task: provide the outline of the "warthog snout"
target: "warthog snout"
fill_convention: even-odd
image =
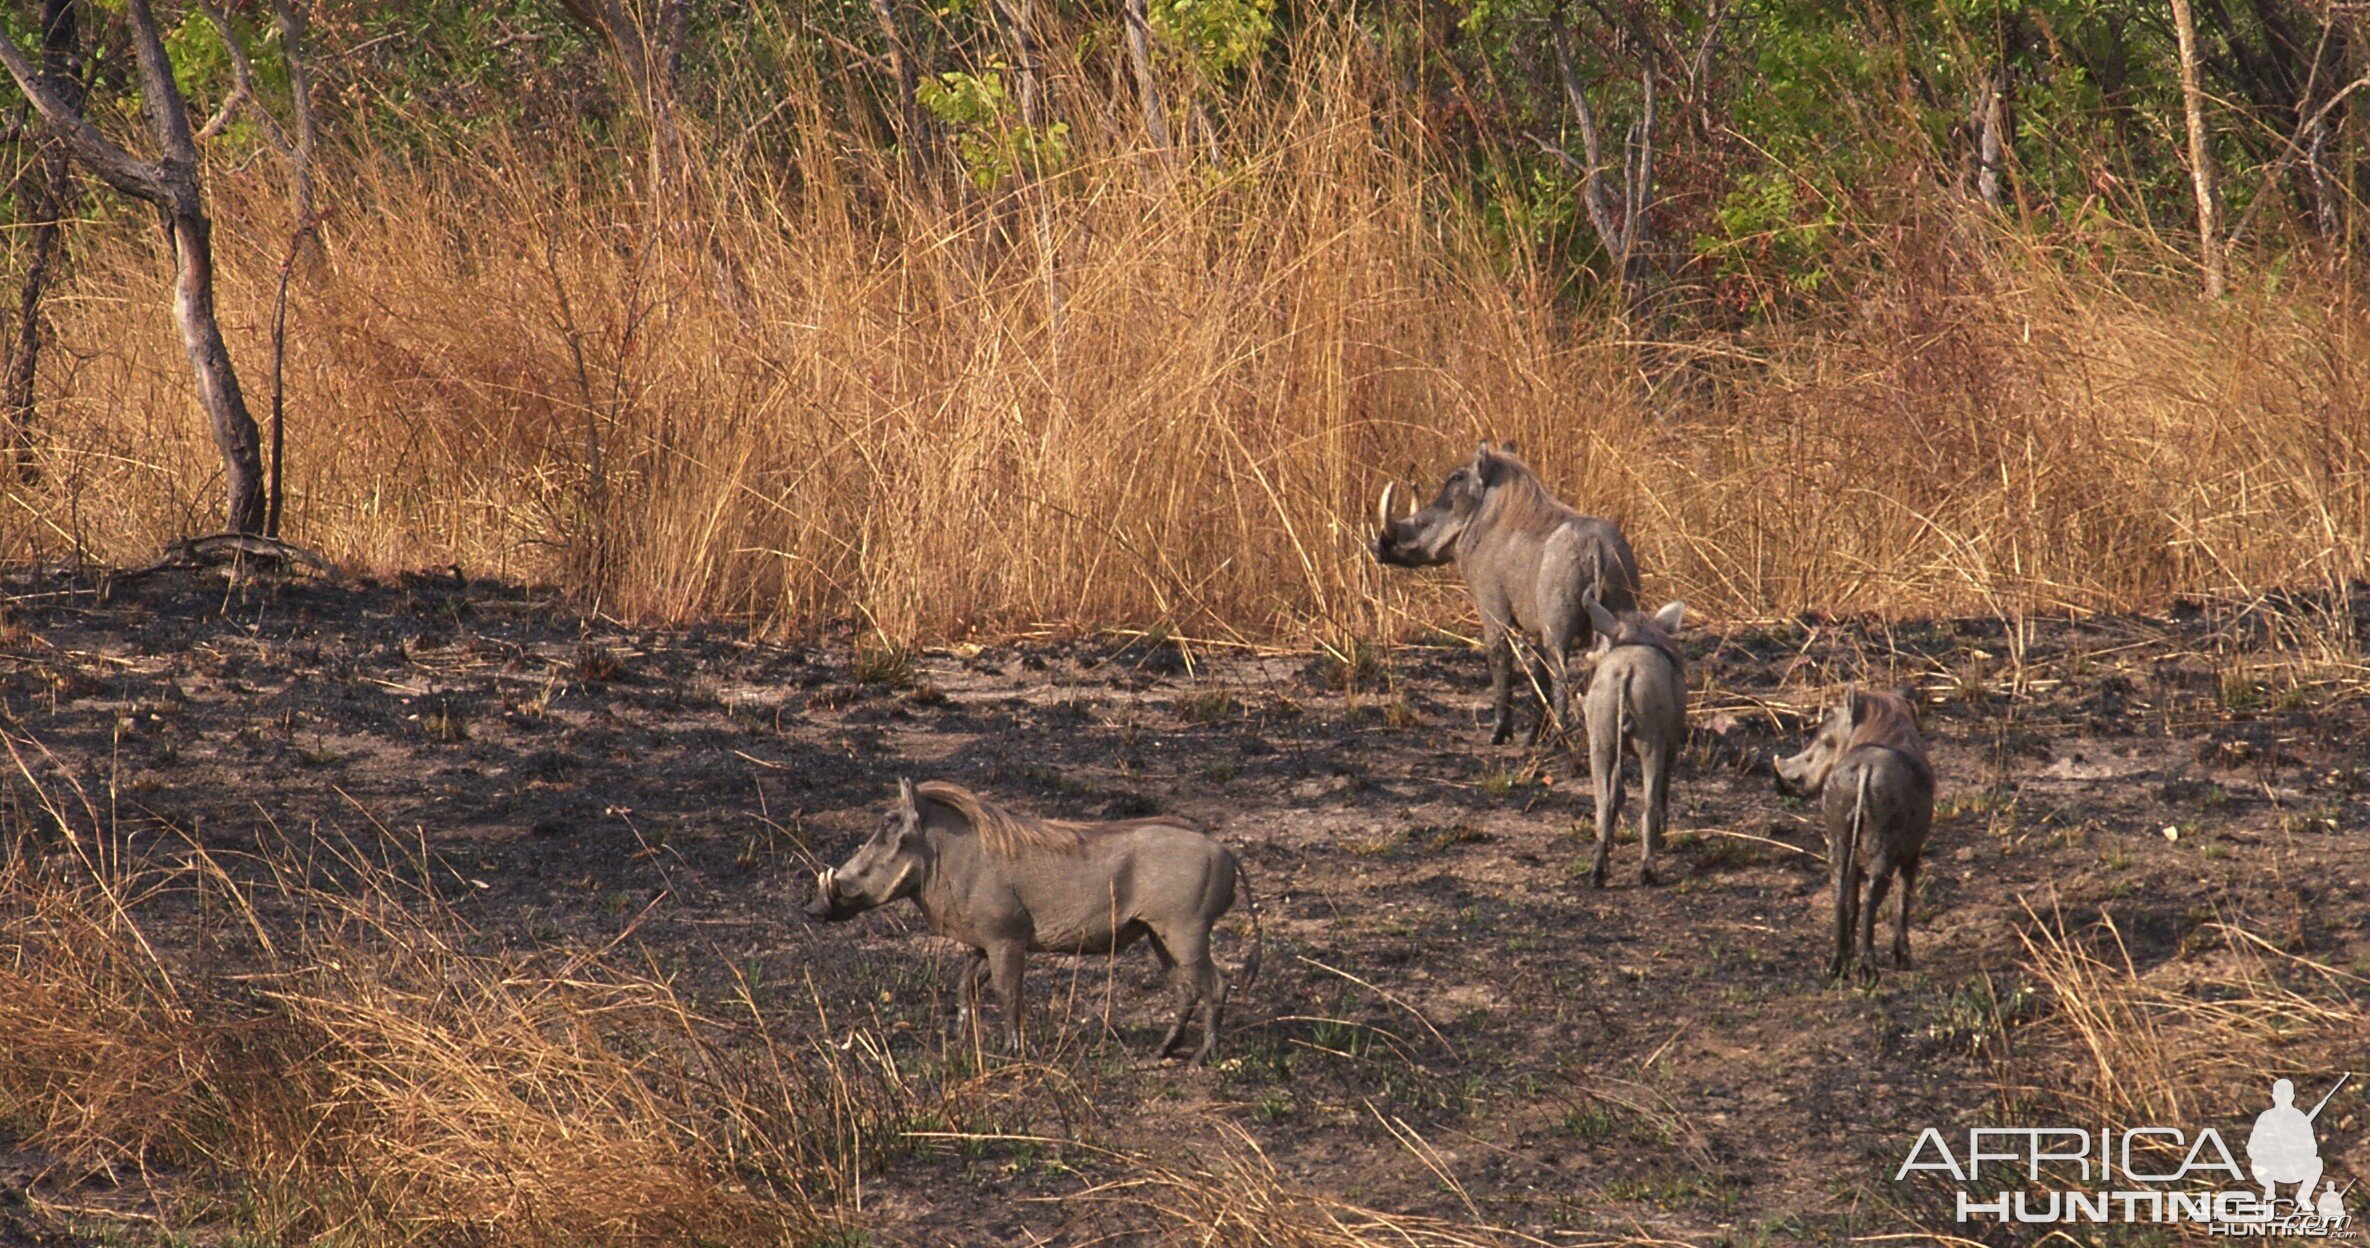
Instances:
[[[808,917],[819,920],[830,920],[841,917],[835,913],[838,908],[834,869],[827,867],[817,872],[815,895],[804,908],[804,912]]]
[[[1378,561],[1390,566],[1419,567],[1445,562],[1444,545],[1433,531],[1441,527],[1438,507],[1420,513],[1411,503],[1403,516],[1399,512],[1396,482],[1385,484],[1377,505],[1378,530],[1370,550]]]
[[[1808,782],[1807,774],[1810,769],[1806,766],[1802,755],[1789,756],[1773,749],[1762,759],[1778,793],[1792,797],[1810,797],[1818,791],[1819,785]]]
[[[1807,798],[1818,795],[1848,747],[1854,728],[1851,700],[1847,695],[1845,703],[1821,721],[1817,731],[1805,748],[1790,756],[1772,751],[1770,758],[1771,773],[1778,791],[1787,796]]]

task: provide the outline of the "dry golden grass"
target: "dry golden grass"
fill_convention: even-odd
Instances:
[[[1220,1139],[1212,1157],[1115,1152],[1081,1140],[1015,1136],[999,1124],[1042,1112],[1072,1123],[1088,1118],[1063,1074],[1036,1064],[900,1060],[867,1022],[762,1008],[746,983],[706,1007],[667,975],[633,966],[633,925],[600,950],[488,940],[437,894],[433,880],[458,878],[433,859],[375,860],[351,843],[317,843],[224,862],[191,841],[135,865],[61,762],[33,738],[1,736],[16,775],[0,831],[0,1118],[20,1154],[55,1157],[27,1197],[112,1232],[349,1247],[464,1243],[499,1248],[864,1242],[861,1190],[894,1154],[997,1141],[1049,1144],[1090,1159],[1095,1180],[1080,1194],[1133,1242],[1281,1248],[1486,1248],[1538,1241],[1491,1227],[1368,1209],[1288,1183],[1240,1131]]]
[[[1460,614],[1438,578],[1386,577],[1360,549],[1377,491],[1390,476],[1426,489],[1480,438],[1514,439],[1567,499],[1629,526],[1656,596],[1684,596],[1718,616],[1763,616],[1807,607],[1899,613],[2122,607],[2247,586],[2319,583],[2360,573],[2370,541],[2370,343],[2344,284],[2293,274],[2207,308],[2180,283],[1992,233],[1920,184],[1871,198],[1860,270],[1831,274],[1829,311],[1758,330],[1636,347],[1598,315],[1557,305],[1536,265],[1491,256],[1405,107],[1357,52],[1322,31],[1303,36],[1290,80],[1260,85],[1221,167],[1170,168],[1085,124],[1066,173],[985,196],[919,189],[810,111],[790,110],[758,145],[720,137],[694,194],[660,212],[599,155],[489,145],[470,159],[424,164],[352,151],[338,160],[325,266],[298,293],[291,381],[290,537],[369,570],[435,566],[568,583],[611,613],[654,621],[725,615],[782,631],[853,617],[897,641],[1037,627],[1141,626],[1260,639],[1382,637]],[[17,497],[0,532],[11,557],[140,559],[169,537],[213,527],[216,471],[166,319],[154,233],[132,212],[83,231],[49,372],[48,486]],[[228,332],[256,392],[283,215],[268,162],[215,172]]]
[[[126,866],[92,810],[61,795],[37,742],[8,740],[44,827],[11,826],[7,865],[0,869],[0,1113],[25,1144],[54,1153],[68,1169],[161,1176],[146,1214],[172,1226],[215,1226],[281,1243],[663,1244],[809,1242],[835,1224],[843,1191],[915,1122],[972,1121],[1015,1083],[1008,1074],[925,1083],[903,1077],[859,1045],[844,1050],[741,999],[711,1018],[657,973],[626,968],[606,950],[532,949],[497,955],[426,885],[428,863],[371,861],[348,845],[225,865],[190,843],[182,866]]]
[[[2068,932],[2061,921],[2036,919],[2022,932],[2026,966],[2044,992],[2050,1013],[2018,1039],[2003,1090],[2013,1101],[2078,1112],[2079,1119],[2117,1127],[2196,1123],[2268,1105],[2269,1080],[2279,1075],[2327,1072],[2309,1096],[2334,1083],[2360,1036],[2370,1032],[2370,1011],[2360,999],[2370,982],[2285,949],[2242,927],[2219,921],[2198,933],[2211,939],[2195,955],[2142,970],[2136,967],[2110,919],[2092,932]],[[2236,1094],[2237,1101],[2207,1099],[2215,1089]]]

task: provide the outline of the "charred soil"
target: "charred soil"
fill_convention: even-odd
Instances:
[[[1130,635],[897,652],[838,638],[776,647],[722,629],[652,632],[585,618],[535,592],[438,575],[358,587],[173,573],[114,589],[13,577],[0,684],[12,736],[45,745],[135,855],[282,853],[324,837],[417,855],[488,944],[628,949],[700,1000],[749,984],[760,1003],[800,1009],[819,1043],[874,1046],[909,1068],[999,1066],[951,1034],[963,956],[902,907],[829,928],[799,916],[817,865],[842,859],[905,777],[953,779],[1026,810],[1079,819],[1175,813],[1201,822],[1244,857],[1267,923],[1266,971],[1235,996],[1218,1063],[1203,1070],[1149,1060],[1167,1005],[1151,955],[1030,961],[1029,1088],[975,1122],[916,1122],[850,1196],[847,1221],[878,1243],[1060,1242],[1149,1234],[1115,1157],[1190,1167],[1255,1157],[1282,1184],[1360,1205],[1556,1239],[1566,1233],[1711,1243],[1828,1243],[1944,1222],[1928,1195],[1891,1177],[1916,1133],[2038,1112],[2019,1038],[2049,1011],[2024,939],[2037,926],[2106,941],[2143,977],[2224,957],[2230,928],[2348,974],[2370,973],[2369,703],[2344,602],[2190,608],[2160,618],[1712,624],[1686,634],[1693,734],[1680,764],[1663,885],[1639,887],[1635,841],[1616,846],[1612,887],[1588,889],[1586,768],[1563,751],[1486,746],[1483,661],[1462,647],[1359,647],[1357,662]],[[1828,891],[1815,809],[1774,793],[1766,764],[1851,679],[1912,690],[1933,750],[1941,796],[1911,934],[1916,964],[1860,989],[1825,979]],[[58,1161],[20,1131],[0,1242],[81,1242],[54,1209],[134,1205],[103,1172]],[[2332,1176],[2370,1174],[2361,1086],[2331,1104],[2322,1145]],[[2362,1037],[2300,1037],[2305,1069]],[[1221,964],[1241,958],[1241,909],[1221,925]],[[2260,1088],[2202,1089],[2237,1110]]]

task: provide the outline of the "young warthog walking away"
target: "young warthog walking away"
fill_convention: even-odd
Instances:
[[[1909,701],[1893,693],[1852,690],[1829,715],[1805,750],[1775,762],[1778,789],[1798,796],[1822,795],[1835,900],[1834,949],[1828,975],[1841,978],[1851,963],[1853,928],[1857,923],[1859,972],[1865,979],[1875,978],[1873,944],[1876,913],[1896,873],[1902,884],[1892,952],[1896,967],[1909,967],[1908,923],[1922,851],[1930,829],[1935,786],[1931,766]],[[1868,882],[1864,902],[1859,892],[1863,876]]]
[[[1371,549],[1386,566],[1418,567],[1457,562],[1483,620],[1483,641],[1492,675],[1493,745],[1512,738],[1513,633],[1517,630],[1536,641],[1549,681],[1549,702],[1530,738],[1536,741],[1551,712],[1558,723],[1569,723],[1568,655],[1591,639],[1591,624],[1581,602],[1589,592],[1614,612],[1635,609],[1638,580],[1636,560],[1620,529],[1610,522],[1581,514],[1557,501],[1530,469],[1506,450],[1484,443],[1473,460],[1450,473],[1431,505],[1400,518],[1393,515],[1397,484],[1386,485],[1379,504],[1380,530]]]
[[[1205,1032],[1194,1061],[1206,1061],[1216,1045],[1229,984],[1209,953],[1212,927],[1232,906],[1240,879],[1253,926],[1252,945],[1239,973],[1246,986],[1256,977],[1262,933],[1246,877],[1232,852],[1185,822],[1165,817],[1092,824],[1038,819],[1012,813],[954,784],[901,782],[899,801],[845,865],[818,873],[816,895],[805,911],[811,918],[837,922],[897,900],[912,898],[935,933],[969,945],[975,950],[965,978],[966,1013],[977,1023],[980,981],[990,978],[1005,1011],[1005,1041],[1010,1052],[1020,1052],[1024,957],[1030,951],[1113,955],[1145,936],[1177,989],[1179,1015],[1158,1048],[1163,1057],[1175,1051],[1198,1003]]]
[[[1667,820],[1671,774],[1686,733],[1684,661],[1672,636],[1682,626],[1685,606],[1675,600],[1649,616],[1632,611],[1614,615],[1590,596],[1583,601],[1596,635],[1592,655],[1596,666],[1583,702],[1598,826],[1591,883],[1601,889],[1606,881],[1611,843],[1624,800],[1622,756],[1625,749],[1638,756],[1643,786],[1641,883],[1652,885],[1655,858]]]

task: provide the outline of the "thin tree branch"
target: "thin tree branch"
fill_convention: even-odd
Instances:
[[[161,168],[142,160],[104,136],[55,90],[52,84],[36,70],[12,38],[0,37],[0,62],[52,131],[60,135],[80,162],[122,194],[164,207],[171,203]]]
[[[2298,127],[2296,138],[2283,138],[2286,151],[2264,170],[2262,185],[2228,235],[2228,244],[2234,247],[2245,233],[2260,207],[2270,196],[2270,187],[2305,151],[2300,145],[2301,137],[2323,124],[2331,112],[2355,91],[2370,85],[2370,75],[2364,75],[2337,92]]]
[[[1582,173],[1582,201],[1601,244],[1609,254],[1620,255],[1625,249],[1620,225],[1614,221],[1602,179],[1604,163],[1598,129],[1572,55],[1569,29],[1558,12],[1550,16],[1549,22],[1562,88],[1574,111],[1581,134],[1585,167]]]

